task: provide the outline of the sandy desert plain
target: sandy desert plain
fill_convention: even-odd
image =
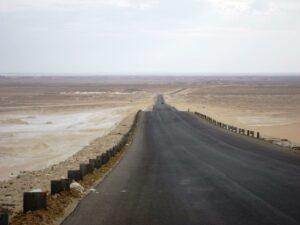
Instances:
[[[137,110],[151,110],[156,94],[163,94],[168,104],[175,106],[178,110],[202,112],[222,122],[251,130],[260,131],[263,136],[284,145],[297,146],[300,142],[300,76],[294,76],[238,76],[227,77],[215,76],[199,77],[193,76],[185,77],[181,76],[171,77],[146,76],[142,77],[137,76],[65,77],[34,77],[0,76],[0,205],[8,207],[13,211],[21,210],[22,203],[22,192],[37,188],[49,191],[49,180],[66,176],[66,170],[78,167],[79,162],[83,162],[90,157],[106,150],[119,140],[120,135],[128,130]]]

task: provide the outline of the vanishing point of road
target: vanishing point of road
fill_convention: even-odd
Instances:
[[[64,221],[63,225],[226,225],[300,225],[300,156],[271,144],[230,132],[214,126],[188,112],[175,111],[163,102],[163,97],[159,96],[157,100],[155,110],[143,113],[138,126],[134,141],[121,161],[102,182],[97,185],[95,192],[90,192],[80,203],[74,212]]]

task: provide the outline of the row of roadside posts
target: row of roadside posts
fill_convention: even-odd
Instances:
[[[260,133],[255,131],[247,130],[235,127],[235,126],[228,125],[218,121],[210,117],[200,113],[196,112],[195,111],[195,115],[196,115],[206,120],[212,124],[213,124],[217,126],[235,133],[237,133],[251,137],[260,139]],[[256,136],[255,134],[256,132]]]
[[[69,170],[67,173],[68,178],[64,179],[56,180],[51,180],[51,195],[57,194],[61,192],[70,190],[70,185],[72,181],[79,181],[83,179],[86,175],[94,172],[94,170],[99,169],[109,161],[113,157],[119,152],[121,151],[124,146],[128,143],[130,134],[132,133],[137,121],[140,110],[136,116],[133,125],[128,132],[124,135],[119,143],[110,149],[93,159],[89,159],[89,162],[87,163],[80,164],[78,170]],[[23,214],[29,211],[33,211],[41,209],[47,209],[47,198],[48,192],[34,191],[29,192],[23,192]],[[0,207],[0,225],[8,225],[9,221],[8,210]]]

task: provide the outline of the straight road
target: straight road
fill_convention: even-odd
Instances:
[[[300,224],[300,156],[283,150],[279,147],[217,128],[187,112],[174,111],[163,102],[163,97],[159,96],[154,112],[144,112],[140,121],[135,138],[127,153],[116,168],[96,187],[96,191],[89,194],[82,201],[74,212],[65,221],[63,225],[224,225],[292,225]]]

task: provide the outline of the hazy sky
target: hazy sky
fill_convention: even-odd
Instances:
[[[122,0],[0,0],[0,72],[30,72],[79,73],[84,72],[95,73],[99,72],[120,73],[155,73],[178,72],[197,73],[214,72],[218,73],[243,72],[249,73],[256,72],[300,72],[300,0]]]

